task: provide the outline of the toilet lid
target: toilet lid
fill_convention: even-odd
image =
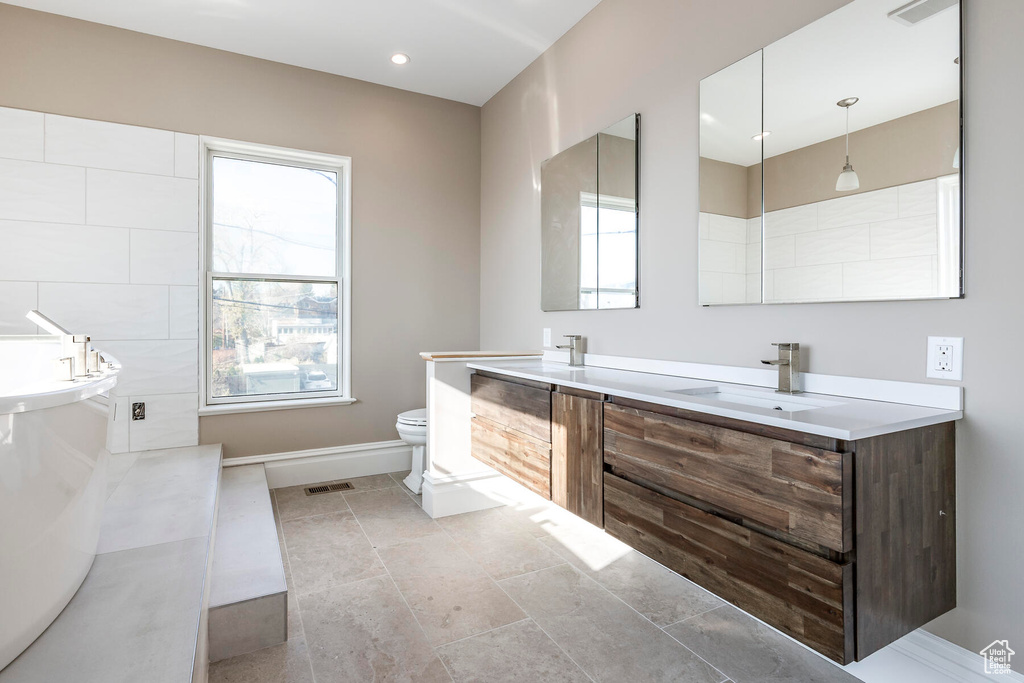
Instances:
[[[412,426],[425,426],[427,423],[426,408],[422,409],[417,409],[404,412],[398,415],[398,422],[404,424]]]

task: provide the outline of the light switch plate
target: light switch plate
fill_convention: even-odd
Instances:
[[[552,339],[551,328],[543,328],[543,348],[551,348],[552,344]]]
[[[963,350],[964,338],[960,337],[928,337],[926,377],[956,381],[962,381],[963,375]]]

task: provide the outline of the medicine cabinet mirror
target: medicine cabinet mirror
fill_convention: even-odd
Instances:
[[[961,6],[954,0],[857,0],[700,82],[700,149],[699,288],[701,305],[956,298],[963,296]]]
[[[542,310],[551,311],[635,308],[639,306],[638,287],[638,175],[639,115],[633,114],[547,160],[541,166]]]

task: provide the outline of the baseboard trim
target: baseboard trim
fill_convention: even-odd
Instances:
[[[541,498],[509,478],[487,467],[485,470],[442,476],[433,476],[429,471],[424,473],[422,485],[423,508],[432,518],[436,518],[476,511],[527,501],[542,501]]]
[[[972,652],[921,629],[918,629],[861,661],[842,668],[866,683],[1024,683],[1024,675],[1017,673],[994,675],[984,673],[984,658],[978,653]]]
[[[1006,674],[993,675],[984,673],[984,659],[980,653],[972,652],[926,631],[919,629],[893,644],[892,648],[905,656],[963,683],[990,683],[994,680],[1017,683],[1024,682],[1024,675],[1014,672]]]
[[[395,440],[298,451],[229,458],[223,460],[223,467],[230,467],[254,464],[264,464],[269,487],[276,488],[309,484],[338,479],[343,479],[405,471],[411,467],[412,448],[400,440]]]

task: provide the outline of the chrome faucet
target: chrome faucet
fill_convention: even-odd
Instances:
[[[800,358],[800,343],[772,343],[779,348],[779,358],[775,360],[762,360],[763,364],[778,366],[779,372],[779,379],[777,393],[795,394],[802,393]]]
[[[569,366],[574,367],[583,366],[582,335],[563,335],[569,340],[569,344],[556,346],[557,349],[569,349]]]

